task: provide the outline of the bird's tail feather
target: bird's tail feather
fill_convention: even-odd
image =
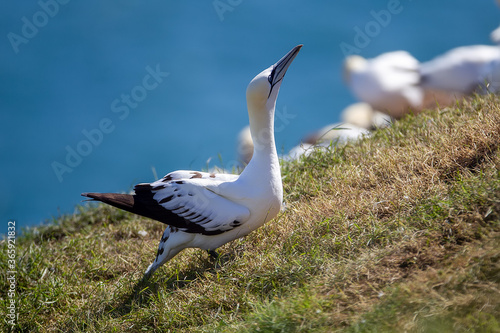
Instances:
[[[135,212],[134,207],[134,199],[133,195],[126,194],[112,193],[82,193],[82,197],[83,196],[93,199],[95,201],[99,201],[130,212]]]
[[[115,193],[82,193],[83,196],[105,203],[126,211],[156,220],[160,222],[178,227],[185,227],[186,225],[185,219],[167,210],[163,207],[154,199],[154,195],[149,184],[140,184],[135,186],[135,195]]]

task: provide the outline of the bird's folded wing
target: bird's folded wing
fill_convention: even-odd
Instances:
[[[178,228],[183,231],[193,233],[199,233],[207,235],[219,234],[240,226],[246,222],[250,216],[249,208],[221,196],[206,189],[202,182],[195,179],[171,180],[162,180],[149,184],[140,184],[135,186],[134,205],[142,211],[137,214],[149,217]]]

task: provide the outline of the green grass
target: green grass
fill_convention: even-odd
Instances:
[[[208,332],[500,332],[500,99],[493,95],[466,100],[453,107],[409,115],[390,128],[375,132],[371,138],[338,149],[314,153],[303,160],[282,164],[286,209],[277,218],[246,237],[223,246],[220,250],[222,257],[216,262],[204,251],[193,249],[186,250],[158,270],[150,281],[141,281],[143,272],[154,258],[163,227],[156,222],[101,205],[79,208],[76,214],[59,218],[51,225],[27,231],[16,240],[18,321],[14,328],[2,321],[0,331],[121,332],[125,331]],[[0,245],[0,301],[4,314],[8,304],[7,261],[7,243],[4,239]]]

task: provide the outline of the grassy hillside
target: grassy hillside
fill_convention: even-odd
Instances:
[[[55,225],[34,230],[16,239],[17,331],[123,332],[129,331],[218,332],[500,332],[500,97],[486,96],[465,101],[455,107],[425,112],[417,116],[410,115],[390,128],[378,131],[371,138],[335,151],[316,153],[301,161],[283,165],[286,209],[274,220],[245,238],[220,248],[221,258],[215,262],[203,250],[187,249],[158,271],[149,282],[141,282],[142,274],[154,258],[163,225],[103,205],[81,208],[77,214],[60,218]],[[7,241],[2,241],[0,291],[2,310],[9,304]],[[0,330],[7,332],[12,326],[3,321]]]

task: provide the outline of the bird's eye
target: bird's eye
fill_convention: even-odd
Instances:
[[[273,78],[275,74],[276,67],[274,67],[271,73],[268,77],[268,80],[270,84],[272,84]]]

